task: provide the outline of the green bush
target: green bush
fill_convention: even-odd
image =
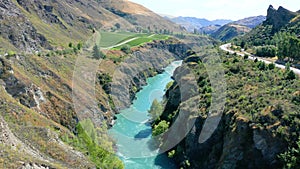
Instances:
[[[258,64],[258,66],[256,66],[260,69],[258,70],[266,70],[266,65],[263,61],[259,61]]]
[[[289,150],[279,155],[279,159],[284,163],[284,169],[293,169],[300,168],[300,136],[298,140],[295,145],[296,146],[290,147],[287,149]]]
[[[119,158],[113,154],[107,151],[107,149],[112,150],[112,149],[105,145],[111,145],[103,142],[108,142],[106,141],[101,138],[105,136],[101,136],[98,134],[98,130],[103,130],[101,129],[95,128],[91,120],[83,120],[83,121],[79,123],[76,127],[77,133],[77,137],[75,138],[69,138],[65,136],[62,137],[63,140],[69,144],[70,144],[84,152],[87,152],[87,154],[91,161],[94,162],[97,168],[110,169],[122,169],[124,168],[123,164]],[[105,149],[100,146],[100,142],[103,146],[105,146]]]
[[[166,89],[164,90],[166,90],[170,89],[173,84],[174,84],[174,81],[169,82],[166,86]]]
[[[8,51],[7,54],[8,57],[12,57],[16,55],[16,52],[12,51]]]
[[[152,134],[153,136],[157,136],[163,133],[168,130],[169,126],[170,123],[164,120],[160,121],[157,126],[156,124],[153,129]]]
[[[81,50],[83,45],[82,44],[80,41],[77,45],[77,49],[80,50]]]
[[[260,46],[256,48],[256,55],[260,57],[275,57],[276,55],[277,48],[276,47],[271,45],[266,45],[268,46]]]
[[[272,63],[268,65],[268,69],[271,70],[275,69],[275,65],[276,64]]]
[[[171,150],[173,151],[168,152],[168,156],[169,158],[173,158],[175,155],[176,151],[175,150]]]
[[[121,51],[122,51],[127,54],[129,54],[131,51],[131,47],[128,45],[126,44],[121,47]]]
[[[152,102],[152,104],[149,111],[148,111],[151,117],[152,121],[154,121],[158,119],[162,113],[163,112],[163,108],[160,102],[156,99]]]
[[[292,70],[288,70],[288,72],[286,78],[288,80],[292,80],[296,79],[296,75],[295,74]]]

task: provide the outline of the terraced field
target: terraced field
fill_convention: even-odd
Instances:
[[[120,43],[125,40],[133,38],[139,35],[140,34],[137,34],[129,32],[101,32],[101,36],[100,47],[107,47],[118,44],[119,43]]]

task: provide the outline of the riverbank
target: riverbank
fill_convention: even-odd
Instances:
[[[152,133],[151,126],[149,120],[148,111],[154,99],[161,101],[165,93],[165,88],[168,83],[172,81],[172,77],[173,73],[177,67],[181,65],[182,61],[173,61],[170,65],[166,67],[162,73],[155,76],[147,79],[147,85],[145,86],[136,94],[136,98],[133,102],[131,106],[127,109],[122,110],[120,114],[117,115],[117,120],[115,125],[111,128],[109,132],[112,137],[116,140],[118,150],[117,154],[123,161],[125,165],[125,168],[132,169],[137,168],[139,169],[158,168],[156,169],[163,168],[171,169],[175,167],[171,160],[167,156],[158,154],[158,149],[151,149],[152,136],[151,138]]]

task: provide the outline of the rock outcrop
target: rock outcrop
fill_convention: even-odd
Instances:
[[[51,49],[51,47],[45,37],[45,36],[37,32],[36,28],[34,26],[29,20],[26,15],[23,14],[21,8],[20,10],[16,4],[15,4],[10,0],[4,0],[1,2],[0,9],[0,13],[1,17],[0,24],[0,31],[1,29],[0,35],[3,40],[8,41],[8,43],[10,43],[16,48],[20,50],[25,52],[29,52],[38,51],[40,48]]]
[[[289,23],[290,23],[291,19],[292,19],[297,16],[297,14],[296,12],[292,12],[286,9],[281,6],[277,9],[279,10],[273,9],[275,8],[271,5],[270,5],[267,12],[267,16],[266,21],[262,24],[265,25],[271,25],[273,26],[272,29],[273,32],[277,32],[278,31]]]

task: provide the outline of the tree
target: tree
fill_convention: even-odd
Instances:
[[[93,58],[98,59],[100,59],[104,57],[104,55],[100,50],[98,46],[99,45],[95,45],[93,48]]]
[[[73,47],[73,45],[71,41],[68,46],[71,48]]]
[[[293,60],[297,60],[300,53],[300,40],[295,36],[290,36],[289,39],[289,44],[288,57]]]
[[[288,80],[292,80],[296,79],[296,77],[295,73],[291,70],[289,70],[287,74],[286,80],[287,79]]]
[[[264,62],[260,61],[259,60],[258,65],[259,70],[266,70],[266,64]]]
[[[121,51],[122,51],[127,54],[129,54],[131,51],[130,45],[126,44],[121,47]]]
[[[163,133],[167,130],[168,130],[169,126],[169,122],[167,122],[164,120],[163,120],[159,122],[159,124],[154,126],[152,133],[153,136],[157,136]]]
[[[116,23],[115,26],[118,30],[119,29],[121,28],[121,25],[118,23]]]
[[[269,70],[273,70],[275,68],[275,64],[273,63],[272,63],[268,65]]]
[[[287,56],[289,44],[288,41],[288,35],[289,37],[288,33],[282,32],[278,32],[280,33],[275,34],[274,38],[273,38],[278,49],[278,54],[277,52],[278,58],[278,59],[282,60],[283,59]]]
[[[244,48],[246,44],[245,41],[242,41],[240,45],[242,49],[243,48]]]
[[[151,117],[152,121],[154,121],[159,118],[162,113],[163,109],[161,104],[156,98],[152,103],[150,110],[148,111]]]
[[[194,34],[198,34],[198,31],[195,27],[194,30]]]
[[[275,35],[273,39],[273,40],[276,45],[278,49],[278,58],[282,60],[283,59],[286,57],[287,57],[291,60],[300,60],[300,41],[296,35],[284,32],[280,32],[276,34]]]
[[[151,27],[149,26],[147,27],[149,34],[151,31]]]
[[[80,50],[82,49],[82,43],[80,41],[77,45],[77,49]]]

